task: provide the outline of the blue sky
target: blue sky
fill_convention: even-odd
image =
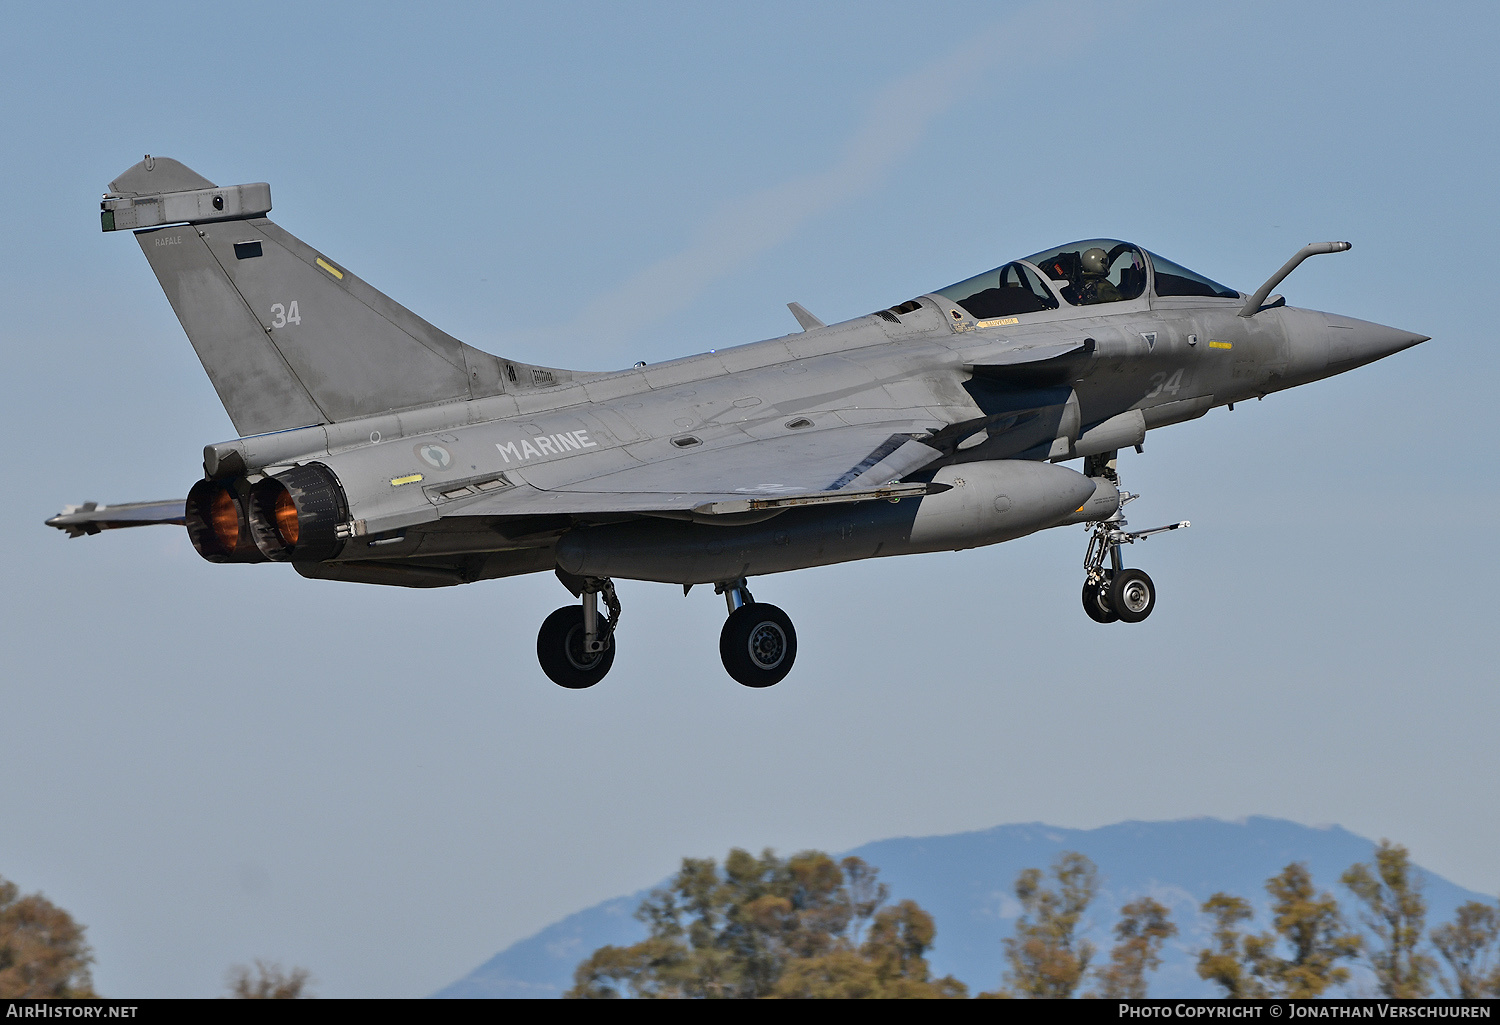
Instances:
[[[1500,234],[1492,4],[1205,5],[1162,2],[1055,8],[1037,4],[485,5],[54,5],[18,9],[0,40],[0,120],[12,193],[0,265],[8,483],[0,493],[5,665],[0,743],[0,874],[53,897],[89,925],[103,993],[212,996],[227,966],[260,957],[308,966],[326,995],[421,996],[561,915],[660,878],[684,855],[721,855],[730,845],[841,849],[873,839],[1036,820],[1083,828],[1130,818],[1266,814],[1393,838],[1461,886],[1500,892],[1489,518],[1500,497],[1485,452],[1497,432],[1494,239]],[[64,503],[180,496],[198,475],[201,446],[234,433],[136,245],[98,231],[97,196],[146,153],[175,157],[217,182],[270,181],[276,221],[452,334],[481,348],[541,364],[604,370],[790,332],[790,299],[830,321],[860,315],[1075,237],[1119,236],[1248,291],[1308,240],[1351,239],[1351,253],[1309,261],[1283,286],[1289,301],[1423,332],[1435,340],[1364,370],[1156,433],[1122,464],[1137,524],[1192,519],[1193,529],[1148,541],[1129,554],[1161,587],[1158,611],[1141,627],[1097,627],[1077,607],[1085,534],[1073,527],[983,551],[861,563],[761,580],[755,592],[794,616],[802,645],[797,670],[778,688],[752,694],[725,678],[715,652],[723,608],[713,595],[627,581],[617,667],[593,692],[561,692],[534,665],[535,628],[567,594],[541,575],[430,593],[305,581],[286,568],[209,566],[170,528],[68,540],[40,524]]]

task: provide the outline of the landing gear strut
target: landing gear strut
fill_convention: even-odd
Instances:
[[[1126,531],[1127,522],[1123,516],[1123,507],[1140,496],[1122,490],[1120,507],[1110,518],[1090,524],[1091,535],[1084,563],[1086,577],[1082,591],[1082,601],[1086,614],[1097,623],[1120,621],[1134,623],[1144,621],[1154,609],[1156,593],[1153,581],[1143,570],[1124,568],[1121,547],[1154,534],[1189,527],[1188,520],[1139,532]],[[1111,452],[1086,459],[1086,473],[1090,476],[1103,476],[1118,487],[1119,480],[1116,468],[1116,453]],[[1107,555],[1110,568],[1103,566]]]
[[[545,674],[560,686],[570,689],[585,689],[599,682],[609,672],[615,656],[614,633],[622,610],[611,580],[596,578],[574,578],[562,580],[581,597],[581,604],[559,608],[544,621],[538,635],[537,646],[538,659]],[[598,597],[603,594],[608,612],[607,620],[601,622],[598,612]]]
[[[720,645],[721,658],[728,674],[744,686],[755,688],[770,687],[783,679],[792,668],[797,652],[796,632],[790,619],[779,607],[754,601],[744,579],[738,580],[716,585],[715,592],[724,594],[729,614],[721,632]]]

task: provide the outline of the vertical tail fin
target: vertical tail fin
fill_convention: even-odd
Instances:
[[[136,228],[136,237],[238,432],[246,436],[448,401],[456,401],[557,384],[581,375],[504,360],[467,346],[423,320],[268,220],[270,188],[263,183],[219,188],[173,159],[148,157],[115,180],[101,207],[104,231]]]

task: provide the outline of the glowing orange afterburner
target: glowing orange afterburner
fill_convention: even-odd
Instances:
[[[215,538],[226,553],[233,552],[238,544],[240,527],[238,510],[232,494],[227,488],[219,488],[211,499],[209,514],[210,526]]]
[[[274,518],[280,539],[288,546],[294,546],[298,543],[300,528],[297,510],[294,502],[288,491],[282,489],[277,493],[274,504]]]

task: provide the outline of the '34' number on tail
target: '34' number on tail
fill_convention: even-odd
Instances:
[[[272,328],[280,328],[290,324],[301,324],[298,301],[290,301],[289,306],[284,306],[281,302],[271,305],[270,311],[273,316]]]

